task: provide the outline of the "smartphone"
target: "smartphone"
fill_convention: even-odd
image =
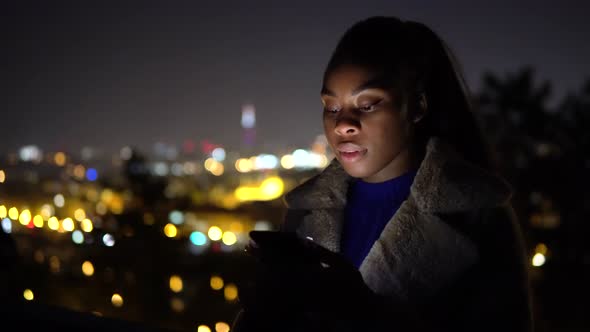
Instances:
[[[248,249],[253,255],[265,260],[272,260],[275,262],[311,264],[319,264],[326,249],[308,239],[303,239],[293,232],[271,231],[251,231],[249,234],[252,241]]]

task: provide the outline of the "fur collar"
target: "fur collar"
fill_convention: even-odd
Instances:
[[[430,213],[452,213],[481,208],[500,206],[508,202],[511,196],[511,188],[503,179],[465,160],[454,151],[452,147],[437,138],[431,138],[427,145],[426,154],[420,166],[410,190],[411,198],[421,212]],[[335,158],[324,171],[298,187],[294,189],[285,196],[285,202],[289,208],[298,209],[339,209],[345,206],[348,185],[352,179],[344,170]]]

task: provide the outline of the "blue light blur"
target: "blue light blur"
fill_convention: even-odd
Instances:
[[[2,224],[2,228],[5,233],[10,234],[12,230],[12,223],[10,219],[8,218],[4,218],[1,223]]]
[[[190,240],[194,245],[199,246],[205,245],[207,241],[207,238],[204,233],[196,231],[194,232],[192,232],[190,236]]]
[[[181,211],[174,210],[169,214],[169,218],[172,223],[176,225],[179,225],[183,223],[184,221],[184,216]]]
[[[98,177],[98,173],[97,173],[96,169],[92,168],[89,168],[86,173],[86,176],[89,181],[96,181]]]
[[[72,233],[72,239],[74,243],[78,244],[82,244],[84,241],[84,237],[81,231],[77,230]]]

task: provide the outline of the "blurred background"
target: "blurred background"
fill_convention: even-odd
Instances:
[[[3,4],[0,12],[2,37],[0,96],[0,155],[1,309],[18,312],[31,321],[90,328],[90,324],[103,323],[112,330],[125,325],[148,329],[227,332],[238,309],[239,281],[249,266],[242,252],[250,229],[276,230],[284,215],[283,194],[322,170],[332,157],[322,133],[319,93],[324,66],[339,38],[355,21],[374,15],[391,15],[423,22],[436,30],[455,52],[463,67],[484,132],[497,149],[502,173],[514,187],[513,203],[523,227],[529,260],[537,331],[589,331],[590,321],[586,316],[590,294],[589,195],[590,143],[590,54],[587,1],[453,2],[401,1],[291,1],[180,1],[140,2],[22,1]]]

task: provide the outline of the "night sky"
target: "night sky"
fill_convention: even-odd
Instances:
[[[457,54],[472,90],[478,91],[482,73],[488,69],[501,75],[530,64],[538,70],[538,78],[553,81],[556,101],[567,92],[577,90],[586,77],[590,77],[589,4],[584,1],[496,1],[492,4],[484,1],[326,1],[159,1],[115,2],[97,1],[91,6],[89,1],[20,1],[0,6],[2,37],[1,72],[1,108],[0,153],[11,152],[24,145],[35,144],[45,151],[64,150],[77,153],[86,144],[112,152],[126,145],[134,145],[148,152],[157,141],[179,145],[188,138],[197,141],[205,139],[231,147],[238,147],[241,138],[240,113],[242,103],[253,102],[257,110],[257,141],[268,148],[308,146],[316,135],[322,132],[319,93],[323,68],[340,36],[356,21],[374,15],[392,15],[425,23],[439,33]]]

